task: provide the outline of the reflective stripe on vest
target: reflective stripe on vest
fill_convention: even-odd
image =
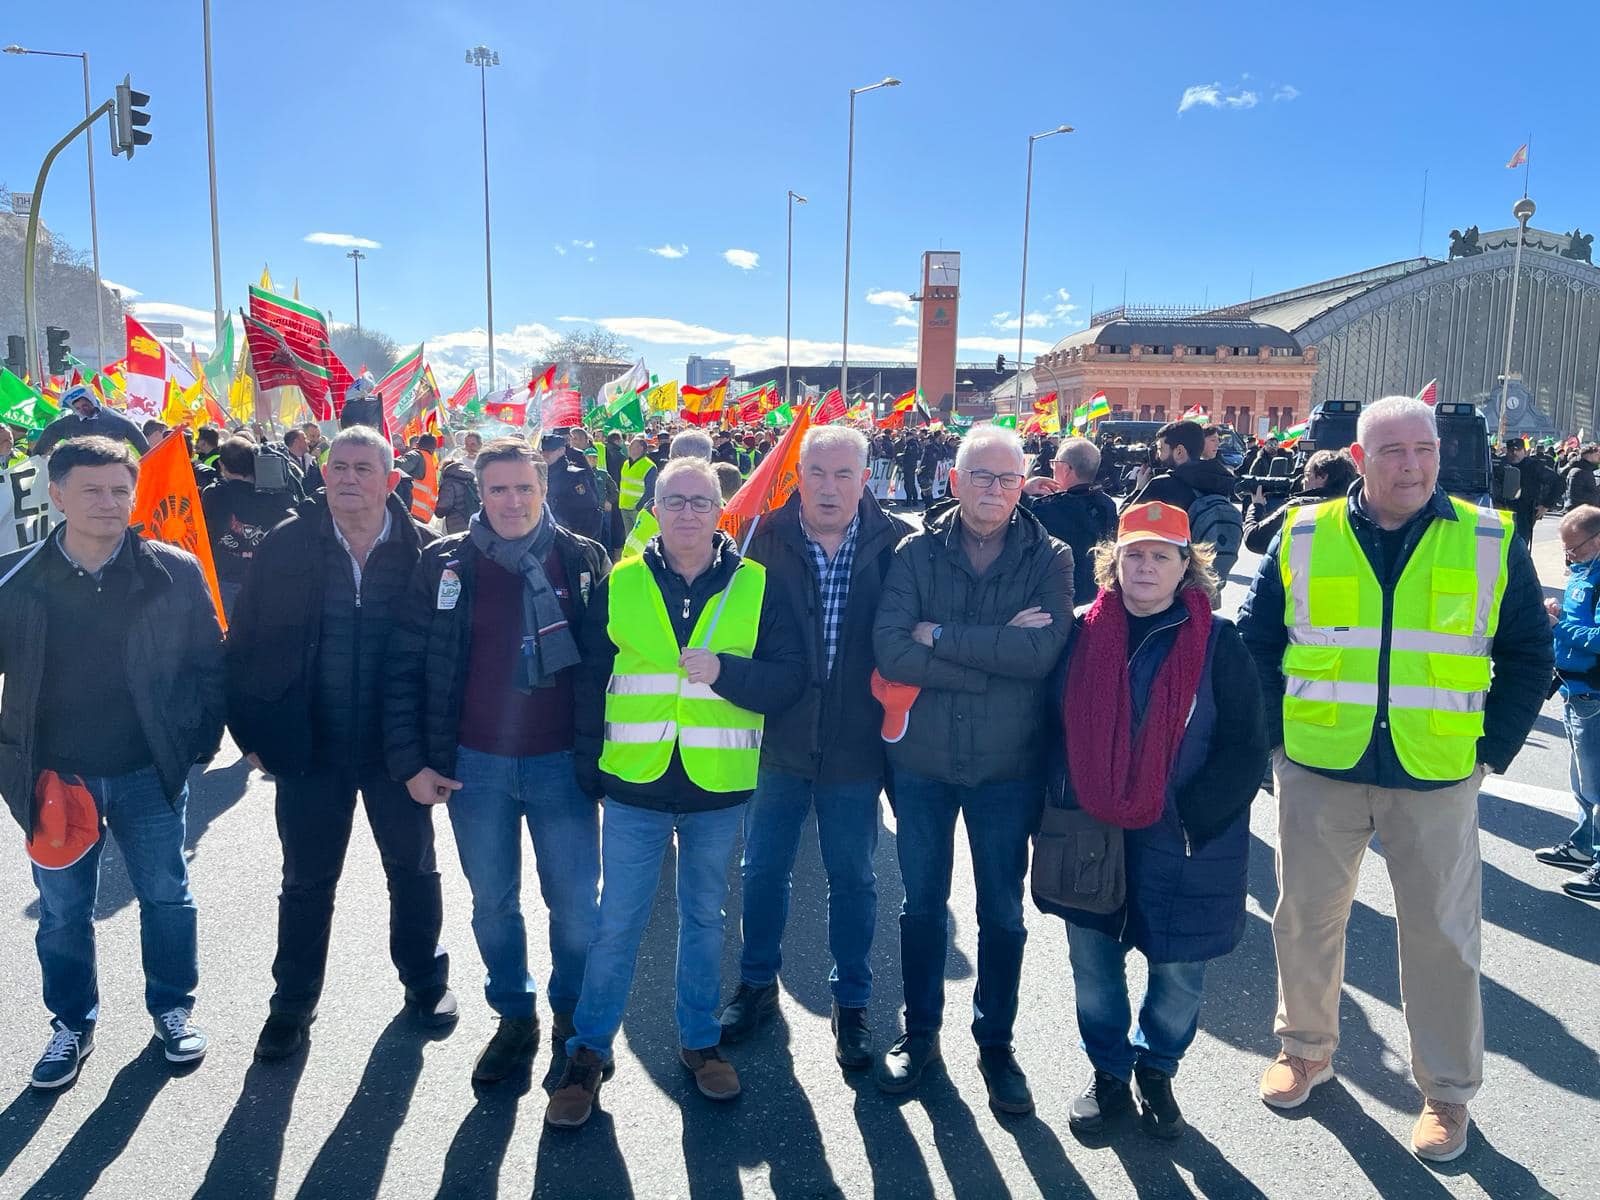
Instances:
[[[647,475],[654,467],[654,463],[646,456],[641,455],[637,460],[626,460],[622,466],[619,487],[619,505],[623,510],[631,511],[639,507],[643,500]]]
[[[648,541],[659,532],[659,523],[651,507],[646,507],[640,510],[634,525],[625,542],[618,561],[641,556]]]
[[[711,686],[687,681],[677,663],[682,651],[652,570],[640,557],[623,558],[609,576],[609,611],[607,631],[617,651],[605,696],[602,771],[636,785],[655,781],[668,770],[675,745],[689,779],[709,792],[752,791],[756,783],[764,721],[760,715],[738,707],[717,695]],[[725,605],[721,593],[707,600],[690,639],[690,645],[747,657],[754,651],[765,587],[765,570],[757,563],[744,559],[728,585]]]
[[[1379,710],[1385,708],[1388,730],[1401,766],[1416,780],[1462,780],[1473,771],[1491,674],[1489,657],[1507,577],[1507,558],[1513,527],[1508,515],[1451,498],[1457,519],[1432,519],[1394,586],[1386,625],[1384,591],[1350,524],[1346,498],[1294,510],[1287,524],[1280,559],[1289,643],[1282,662],[1286,682],[1283,709],[1286,755],[1303,765],[1338,770],[1351,769],[1368,749]]]
[[[424,464],[424,473],[421,478],[413,480],[412,499],[410,514],[415,521],[426,522],[432,519],[436,508],[439,473],[438,459],[435,455],[426,451],[420,451]]]

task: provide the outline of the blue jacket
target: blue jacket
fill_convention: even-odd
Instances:
[[[1168,783],[1163,814],[1153,826],[1124,832],[1127,894],[1123,909],[1105,916],[1047,905],[1070,923],[1100,931],[1140,950],[1152,963],[1205,961],[1231,952],[1244,930],[1249,841],[1248,814],[1265,767],[1269,746],[1252,662],[1231,621],[1214,615],[1204,671]],[[1188,615],[1181,605],[1170,610],[1170,621],[1148,635],[1128,663],[1136,729],[1141,725],[1151,686]],[[1057,734],[1048,803],[1078,807]],[[1078,644],[1080,617],[1064,660],[1069,661]]]
[[[1600,620],[1597,616],[1597,602],[1600,598],[1600,558],[1571,566],[1562,602],[1561,616],[1553,629],[1556,670],[1561,676],[1562,695],[1570,697],[1600,690]]]

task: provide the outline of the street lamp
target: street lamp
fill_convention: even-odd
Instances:
[[[786,325],[785,340],[786,344],[784,398],[785,405],[791,403],[791,370],[792,366],[791,343],[792,308],[792,261],[793,217],[795,204],[805,204],[808,200],[791,189],[787,193],[788,228],[786,258]]]
[[[1021,274],[1021,287],[1017,317],[1019,325],[1018,348],[1016,363],[1016,413],[1020,421],[1021,413],[1022,381],[1026,307],[1026,287],[1031,209],[1031,183],[1034,145],[1036,141],[1053,136],[1074,132],[1073,127],[1063,124],[1052,130],[1028,136],[1028,144]]]
[[[358,248],[349,251],[346,256],[353,261],[355,276],[355,325],[357,337],[361,337],[361,320],[359,266],[360,262],[367,256]]]
[[[85,139],[87,159],[92,251],[95,282],[96,324],[95,363],[97,368],[104,363],[103,345],[104,341],[101,295],[102,282],[98,237],[93,145],[93,137],[88,135]],[[59,52],[29,49],[16,44],[4,47],[4,54],[25,55],[80,59],[82,64],[85,119],[89,117],[92,105],[91,98],[89,57],[87,52]]]
[[[204,82],[207,135],[208,169],[214,296],[214,335],[217,347],[224,346],[226,321],[232,321],[223,304],[220,252],[220,230],[215,149],[215,128],[213,94],[211,19],[211,0],[203,0]]]
[[[1507,407],[1513,342],[1516,319],[1516,309],[1523,243],[1526,239],[1527,226],[1537,207],[1525,194],[1513,207],[1513,214],[1519,224],[1517,243],[1515,248],[1506,339],[1503,364],[1501,397],[1498,430],[1499,441],[1503,444],[1507,433]]]
[[[478,67],[480,71],[480,94],[482,125],[485,225],[487,324],[489,386],[491,393],[495,388],[495,365],[493,323],[492,257],[490,235],[490,217],[486,98],[486,69],[500,64],[499,53],[481,44],[465,52],[465,64]]]
[[[848,366],[848,327],[850,279],[853,176],[853,147],[855,102],[856,96],[881,88],[900,86],[901,80],[890,76],[874,84],[849,90],[849,133],[847,165],[843,324],[841,350],[841,397],[847,400],[848,392],[847,376]]]

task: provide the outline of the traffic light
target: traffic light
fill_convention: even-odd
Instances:
[[[58,327],[46,327],[48,373],[52,376],[61,376],[66,374],[68,369],[68,358],[72,351],[68,341],[70,334],[68,330]]]
[[[7,356],[5,362],[6,368],[14,375],[22,379],[26,374],[26,341],[24,337],[16,335],[7,335]]]
[[[1003,353],[997,356],[995,369],[997,373],[1003,373],[1006,369],[1006,360]]]
[[[123,82],[116,87],[116,138],[112,153],[126,153],[130,160],[137,146],[149,144],[152,135],[141,127],[150,123],[150,114],[141,110],[150,103],[150,95],[132,88],[129,76],[125,75]]]

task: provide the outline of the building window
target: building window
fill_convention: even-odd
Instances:
[[[1156,405],[1154,411],[1153,420],[1166,422],[1166,411],[1164,405]]]
[[[1254,432],[1251,409],[1247,407],[1241,407],[1239,410],[1239,418],[1240,424],[1236,427],[1248,436],[1253,436]]]
[[[1228,406],[1224,409],[1223,418],[1223,423],[1236,428],[1236,416],[1237,410],[1235,406]]]
[[[1142,405],[1139,409],[1139,420],[1144,421],[1148,421],[1152,419],[1150,406],[1146,405]]]

